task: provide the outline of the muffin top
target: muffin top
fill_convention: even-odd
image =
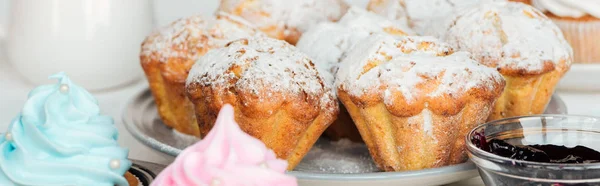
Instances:
[[[349,50],[353,48],[358,42],[373,33],[381,33],[398,36],[404,36],[410,34],[414,34],[408,26],[400,24],[373,13],[357,7],[351,7],[338,23],[322,23],[312,28],[302,36],[297,45],[298,49],[306,53],[314,59],[317,66],[324,70],[324,73],[329,72],[333,74],[337,73],[338,64],[343,58]]]
[[[362,31],[366,31],[372,33],[384,33],[397,36],[412,35],[416,34],[405,24],[402,24],[396,21],[393,21],[387,18],[366,10],[362,8],[356,7],[351,7],[345,15],[340,19],[339,24],[340,25],[346,28],[353,29],[357,29]]]
[[[208,135],[199,142],[183,150],[176,160],[158,175],[152,186],[204,186],[209,185],[232,186],[255,186],[259,185],[270,186],[297,186],[297,182],[295,178],[284,174],[288,163],[284,160],[278,159],[273,151],[267,148],[263,142],[242,131],[235,120],[233,107],[229,105],[225,105],[219,112],[215,125]]]
[[[321,22],[327,22],[336,21],[345,14],[348,6],[343,0],[295,0],[291,1],[273,0],[222,0],[220,5],[219,10],[240,16],[252,23],[257,25],[259,28],[270,36],[279,39],[283,39],[295,43],[299,37],[296,32],[303,33],[313,26]]]
[[[296,117],[310,121],[323,112],[332,117],[337,113],[338,107],[330,84],[324,78],[319,72],[309,57],[284,41],[260,36],[234,41],[222,48],[211,50],[194,65],[187,80],[186,88],[191,95],[196,91],[203,91],[204,99],[219,100],[235,105],[240,105],[247,110],[241,110],[243,114],[264,118],[274,114],[280,107],[302,109],[304,115]],[[220,103],[213,108],[217,110],[225,103]]]
[[[443,18],[455,11],[455,9],[475,4],[484,0],[371,0],[368,5],[369,10],[393,20],[398,20],[401,22],[409,24],[418,34],[423,35],[426,33],[430,22],[437,19]]]
[[[132,163],[127,159],[128,150],[119,146],[117,142],[118,132],[111,117],[100,114],[100,110],[97,102],[90,93],[81,87],[71,82],[63,72],[50,77],[60,80],[57,84],[40,86],[31,92],[19,116],[14,119],[5,134],[0,136],[0,185],[7,186],[17,185],[40,186],[69,184],[73,185],[124,186],[129,185],[124,175]]]
[[[409,36],[400,38],[394,38],[383,35],[376,35],[363,41],[361,46],[354,48],[340,65],[336,81],[336,85],[339,91],[346,92],[357,105],[364,106],[376,104],[382,101],[393,114],[400,116],[412,116],[418,114],[425,107],[431,108],[433,112],[444,114],[456,114],[461,110],[471,96],[493,101],[502,92],[504,85],[504,79],[496,70],[479,64],[471,58],[469,54],[465,52],[454,53],[452,48],[432,37]]]
[[[575,0],[577,1],[571,0],[533,0],[532,2],[533,6],[544,12],[549,12],[557,16],[562,17],[577,18],[581,18],[587,16],[591,16],[595,18],[600,19],[600,1],[596,0]]]
[[[163,66],[163,75],[168,78],[184,82],[189,70],[195,61],[209,50],[215,48],[221,47],[234,40],[261,33],[255,29],[253,25],[239,17],[220,12],[216,18],[212,17],[194,16],[180,19],[163,28],[159,29],[148,36],[142,45],[141,55],[142,63],[159,62],[167,64]]]
[[[516,76],[541,74],[555,70],[567,71],[572,61],[573,50],[564,38],[560,29],[542,13],[534,8],[525,4],[513,2],[487,2],[464,10],[451,18],[445,33],[441,34],[441,38],[457,49],[471,52],[478,61],[484,65],[498,69],[502,74]]]

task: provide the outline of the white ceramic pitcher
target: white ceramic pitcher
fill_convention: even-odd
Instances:
[[[120,86],[140,79],[142,72],[138,58],[141,44],[144,38],[152,31],[153,25],[152,6],[150,0],[12,0],[10,8],[11,14],[7,28],[6,45],[6,53],[9,63],[29,81],[36,84],[46,83],[48,75],[63,71],[86,88],[94,90],[103,90]]]

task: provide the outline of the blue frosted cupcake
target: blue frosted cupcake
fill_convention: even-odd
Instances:
[[[83,88],[72,83],[63,72],[50,77],[60,80],[58,84],[40,86],[31,92],[21,112],[12,122],[8,130],[0,138],[0,185],[7,186],[27,185],[32,186],[74,185],[97,186],[114,186],[139,185],[138,181],[130,174],[125,176],[132,163],[127,159],[128,150],[119,146],[117,142],[118,132],[111,117],[101,115],[96,99]]]

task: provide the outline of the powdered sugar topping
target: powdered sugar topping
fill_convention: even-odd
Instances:
[[[369,3],[367,8],[368,10],[383,16],[392,20],[396,20],[401,22],[403,24],[408,24],[407,15],[406,16],[406,11],[403,4],[404,3],[399,0],[371,0]]]
[[[423,131],[425,131],[429,136],[433,136],[433,122],[431,110],[430,112],[429,109],[425,109],[422,111],[423,117]]]
[[[331,73],[331,76],[337,72],[338,64],[346,55],[346,53],[354,47],[358,42],[374,33],[378,33],[399,36],[414,34],[410,28],[406,25],[402,25],[360,8],[356,7],[351,7],[338,23],[322,23],[314,27],[304,34],[296,45],[300,50],[306,53],[314,59],[318,67],[327,73]]]
[[[386,33],[392,35],[412,35],[416,34],[405,24],[402,24],[381,16],[374,13],[358,7],[351,7],[345,15],[340,19],[339,24],[346,28],[352,29],[356,29],[373,33]]]
[[[203,86],[218,86],[226,88],[232,88],[251,93],[261,99],[270,99],[269,94],[274,93],[305,94],[319,100],[323,108],[338,109],[330,107],[334,104],[334,95],[330,84],[325,82],[322,76],[314,66],[309,57],[297,50],[294,46],[290,45],[283,41],[269,38],[262,36],[251,37],[251,38],[234,41],[223,48],[211,50],[194,65],[187,80],[187,86],[193,83]]]
[[[534,8],[525,4],[510,2],[488,2],[468,9],[456,15],[452,24],[448,26],[447,32],[440,36],[455,48],[472,52],[475,58],[485,65],[502,69],[510,69],[521,73],[530,74],[542,73],[545,69],[547,64],[551,63],[557,66],[561,60],[565,60],[568,67],[572,60],[572,49],[564,38],[560,29],[542,13]]]
[[[220,10],[228,12],[234,12],[244,18],[255,24],[261,29],[266,28],[273,29],[273,27],[281,29],[297,29],[302,33],[311,27],[321,22],[336,21],[345,13],[347,6],[342,0],[296,0],[292,1],[272,0],[221,0]]]
[[[399,39],[395,39],[388,36],[381,35],[364,40],[363,45],[352,50],[349,55],[341,64],[337,75],[336,86],[355,96],[360,96],[366,93],[378,93],[383,97],[384,103],[389,104],[394,103],[394,94],[399,93],[409,102],[420,97],[434,97],[442,95],[448,95],[459,97],[472,88],[481,87],[493,90],[495,85],[503,81],[502,77],[495,69],[486,67],[471,59],[470,54],[463,52],[452,53],[452,49],[448,46],[431,37],[410,36]],[[423,90],[417,87],[430,80],[436,80],[437,85],[427,85],[436,87],[430,90]]]
[[[223,13],[219,13],[217,18],[213,17],[195,16],[180,19],[165,27],[158,29],[150,35],[142,45],[142,56],[149,56],[156,57],[161,62],[166,62],[169,58],[180,57],[190,59],[195,59],[201,56],[206,50],[222,46],[231,41],[242,38],[251,36],[260,33],[255,29],[253,25],[238,17]]]
[[[372,0],[370,4],[369,9],[381,15],[387,16],[388,18],[402,21],[406,20],[417,33],[424,35],[430,25],[430,22],[444,18],[452,13],[457,9],[479,3],[483,1],[492,1],[490,0]]]

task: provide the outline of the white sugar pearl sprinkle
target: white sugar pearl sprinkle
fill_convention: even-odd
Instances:
[[[13,137],[11,133],[6,133],[5,135],[5,139],[8,141],[12,141],[13,139]]]
[[[269,168],[266,162],[264,162],[259,165],[261,168]]]
[[[212,178],[211,185],[212,186],[217,186],[221,184],[221,181],[219,179],[215,178],[213,180]]]
[[[69,85],[65,84],[61,84],[59,88],[59,91],[62,93],[68,93],[70,88],[69,89]]]
[[[114,160],[111,160],[109,164],[110,168],[114,170],[119,168],[121,167],[121,163],[120,160],[116,159],[112,159]]]

